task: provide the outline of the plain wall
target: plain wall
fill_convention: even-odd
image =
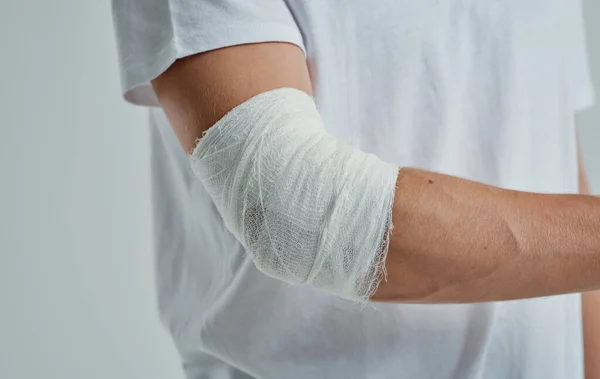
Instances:
[[[22,0],[0,2],[0,73],[0,118],[3,130],[0,145],[0,378],[37,379],[144,379],[181,377],[180,364],[172,343],[160,325],[155,309],[150,227],[148,155],[148,135],[145,110],[125,104],[120,97],[109,2],[72,0]],[[591,185],[597,194],[600,190],[600,110],[599,106],[579,116],[583,155]],[[596,86],[600,94],[600,1],[586,0],[586,11],[591,58]]]
[[[146,110],[126,104],[121,98],[109,0],[21,0],[0,2],[0,120],[2,132],[0,139],[0,340],[0,379],[151,379],[182,378],[180,362],[171,340],[158,321],[154,296],[149,187],[149,139]]]

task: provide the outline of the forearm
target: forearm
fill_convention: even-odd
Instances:
[[[591,196],[536,194],[504,190],[450,176],[412,169],[401,169],[398,181],[393,214],[394,229],[391,237],[386,266],[388,280],[381,283],[373,300],[430,303],[491,301],[543,296],[596,289],[600,286],[600,200]]]

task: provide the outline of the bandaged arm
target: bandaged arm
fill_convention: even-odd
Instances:
[[[596,197],[581,195],[545,195],[505,190],[446,175],[404,167],[400,169],[342,143],[326,133],[310,95],[310,84],[302,53],[294,46],[283,44],[257,44],[226,48],[182,59],[153,81],[153,86],[176,134],[186,152],[192,152],[190,161],[195,173],[207,188],[229,229],[247,249],[258,268],[268,275],[293,283],[308,283],[340,296],[357,300],[367,298],[377,301],[442,303],[504,300],[576,292],[600,288],[600,202]],[[382,281],[384,268],[388,276]]]

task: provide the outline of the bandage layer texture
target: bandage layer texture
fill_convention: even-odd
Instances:
[[[192,169],[205,186],[229,229],[248,251],[258,269],[270,276],[291,283],[307,283],[347,299],[366,300],[376,289],[382,276],[391,223],[391,213],[398,168],[341,141],[327,133],[312,98],[304,92],[287,87],[259,94],[233,109],[205,133],[190,157]]]

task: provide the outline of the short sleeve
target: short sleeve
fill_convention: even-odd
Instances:
[[[564,53],[566,65],[566,76],[570,102],[574,112],[580,111],[588,108],[594,105],[595,99],[595,93],[590,73],[589,63],[587,49],[585,28],[581,0],[566,0],[567,8],[564,14],[567,25],[563,30],[558,30],[563,39]]]
[[[284,0],[112,0],[112,8],[121,77],[122,92],[126,100],[135,104],[150,106],[159,105],[149,82],[168,68],[176,59],[191,55],[224,47],[250,43],[269,42],[287,42],[297,45],[304,50],[302,37],[291,13]]]

